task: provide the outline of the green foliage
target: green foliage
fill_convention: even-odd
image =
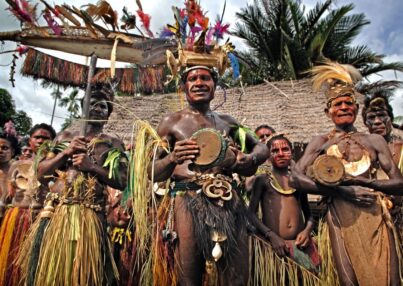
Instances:
[[[19,110],[21,111],[17,111],[12,117],[12,121],[14,122],[14,125],[18,133],[19,134],[23,136],[28,134],[28,131],[31,129],[32,125],[32,120],[27,114],[25,111]]]
[[[15,103],[10,93],[5,89],[0,89],[0,128],[2,128],[7,121],[11,119],[14,123],[14,125],[18,134],[23,136],[26,135],[29,130],[32,126],[32,119],[28,116],[26,112],[22,111],[16,111]]]
[[[75,88],[67,95],[63,96],[63,94],[58,88],[54,88],[54,89],[51,94],[51,95],[54,99],[58,101],[57,105],[60,107],[66,108],[69,113],[69,115],[62,124],[61,129],[64,130],[70,126],[74,120],[74,119],[78,119],[80,116],[81,109],[79,93],[79,89]],[[54,86],[44,83],[43,84],[44,87],[49,86]]]
[[[300,79],[310,75],[306,72],[314,65],[319,63],[326,59],[351,64],[358,68],[365,77],[371,74],[386,70],[392,70],[403,71],[403,63],[385,63],[381,60],[385,57],[372,51],[366,46],[351,46],[352,42],[365,26],[370,23],[362,13],[356,14],[351,14],[354,8],[353,3],[333,8],[334,0],[328,0],[323,3],[319,2],[310,11],[306,11],[301,1],[293,0],[254,0],[254,4],[248,5],[235,15],[240,20],[235,23],[235,29],[232,34],[244,40],[250,49],[246,52],[239,53],[241,64],[246,67],[241,68],[241,73],[245,83],[252,84],[259,83],[266,79],[271,81],[280,80]]]
[[[248,153],[249,153],[249,150],[247,150],[246,143],[246,138],[248,134],[253,137],[257,138],[256,135],[253,130],[248,127],[242,125],[239,125],[235,126],[231,126],[235,129],[234,138],[235,142],[241,147],[241,152]]]
[[[109,150],[108,155],[103,165],[103,167],[108,167],[109,169],[108,178],[117,180],[120,182],[121,180],[119,172],[119,168],[121,160],[123,159],[128,160],[126,154],[119,149],[117,148],[113,148]]]
[[[13,99],[12,98],[10,93],[5,89],[0,89],[0,127],[3,127],[6,122],[10,119],[15,112],[15,104]]]
[[[393,123],[397,124],[398,125],[402,125],[403,123],[403,116],[401,115],[402,116],[398,116],[394,117],[394,119]]]

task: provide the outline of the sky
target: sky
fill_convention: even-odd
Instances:
[[[357,0],[353,1],[337,0],[333,6],[337,7],[351,3],[355,5],[354,13],[364,13],[371,24],[366,26],[353,43],[353,45],[366,45],[377,53],[386,55],[384,62],[403,61],[403,27],[400,13],[403,9],[403,0],[385,0],[381,1],[367,0]],[[50,123],[53,104],[53,100],[50,94],[53,90],[41,88],[40,81],[19,75],[19,71],[23,62],[23,58],[18,59],[15,76],[17,86],[13,88],[8,79],[12,54],[0,54],[0,87],[8,90],[15,101],[16,109],[26,111],[35,124],[43,122]],[[183,7],[183,0],[153,0],[151,1],[142,1],[144,11],[151,15],[151,31],[159,31],[164,24],[173,22],[171,6]],[[6,9],[7,5],[6,1],[0,1],[0,31],[10,31],[19,29],[19,22]],[[224,22],[232,23],[236,22],[235,13],[248,4],[254,2],[251,0],[227,0]],[[216,15],[221,13],[225,1],[201,0],[202,6],[210,18],[214,19]],[[138,9],[134,0],[122,0],[118,1],[109,1],[120,16],[123,6],[127,7],[129,11],[133,12]],[[396,93],[392,102],[395,115],[403,115],[403,89],[399,89]],[[399,79],[403,81],[403,73],[386,72],[379,75],[372,76],[369,80],[374,81],[382,79],[387,80]],[[42,49],[44,52],[82,64],[86,63],[86,58],[53,51],[46,51]],[[64,108],[57,107],[53,126],[58,131],[68,113]],[[78,7],[90,3],[96,4],[97,0],[88,0],[56,1],[47,0],[52,4],[60,4],[67,3]],[[15,49],[17,43],[11,42],[0,43],[0,51]],[[242,41],[232,36],[231,41],[240,49],[246,48]],[[301,0],[307,10],[312,8],[317,1],[309,0]],[[109,66],[108,61],[98,61],[98,66]],[[72,89],[62,90],[66,94],[70,93]],[[33,3],[40,2],[32,0]]]

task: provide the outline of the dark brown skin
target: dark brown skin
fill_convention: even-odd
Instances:
[[[376,199],[376,194],[371,192],[366,188],[369,188],[389,194],[402,195],[403,191],[403,178],[394,162],[388,146],[382,136],[374,134],[355,133],[350,137],[363,146],[369,153],[372,162],[378,162],[380,166],[390,178],[389,180],[378,180],[370,179],[366,176],[355,177],[342,183],[345,186],[339,186],[330,188],[316,183],[309,177],[305,175],[307,167],[310,166],[319,155],[324,153],[329,146],[339,141],[338,137],[348,132],[355,131],[354,124],[358,110],[358,105],[348,96],[342,96],[332,100],[330,108],[325,108],[325,114],[334,121],[336,131],[334,135],[331,139],[326,135],[318,136],[314,138],[308,145],[303,156],[298,162],[292,170],[292,176],[291,178],[293,186],[306,193],[318,194],[330,196],[337,196],[361,207],[367,207],[373,205]],[[356,280],[354,272],[349,266],[347,255],[337,243],[341,240],[341,235],[335,226],[332,218],[328,215],[327,220],[329,224],[330,237],[338,273],[343,273],[343,275],[339,275],[343,285],[356,285]],[[392,281],[392,286],[398,283],[396,275],[396,271],[397,263],[394,251],[391,251]],[[350,158],[355,157],[356,148],[350,150]],[[343,140],[338,143],[339,150],[343,150]],[[393,242],[390,249],[394,249]]]
[[[401,139],[393,138],[392,133],[392,120],[386,108],[376,107],[372,108],[368,108],[363,116],[365,125],[367,126],[369,132],[372,133],[381,135],[386,141],[392,154],[393,159],[396,165],[398,165],[400,160],[403,142]],[[390,211],[396,226],[397,230],[402,233],[401,229],[403,225],[402,217],[401,212],[401,207],[403,203],[403,196],[389,196],[393,204],[393,208]],[[403,238],[401,235],[401,239]]]
[[[231,127],[239,124],[232,116],[215,113],[210,108],[210,102],[214,97],[215,85],[210,72],[204,69],[196,69],[188,73],[184,88],[189,106],[181,111],[166,116],[160,123],[157,133],[168,142],[172,151],[168,154],[161,152],[154,166],[154,181],[164,181],[171,177],[177,181],[191,178],[195,175],[188,167],[190,162],[199,154],[199,149],[195,141],[191,139],[192,134],[201,128],[213,128],[233,137],[234,131]],[[177,250],[179,256],[181,272],[180,279],[180,285],[201,285],[204,268],[203,257],[197,256],[196,241],[193,237],[191,215],[186,208],[182,197],[177,197],[175,201],[175,224],[179,239]],[[230,147],[236,158],[235,163],[225,167],[225,171],[221,168],[215,168],[207,171],[209,172],[230,174],[236,172],[242,175],[250,175],[256,172],[257,167],[267,159],[267,147],[248,135],[246,141],[248,149],[253,151],[249,154],[245,154],[239,151],[234,147]],[[234,260],[238,263],[232,266],[233,273],[237,273],[237,277],[227,274],[228,270],[219,276],[227,281],[222,285],[246,285],[248,277],[248,250],[246,237],[239,237],[238,246],[239,252]]]
[[[7,189],[7,178],[9,169],[11,165],[10,161],[14,155],[14,150],[11,144],[7,139],[1,138],[0,139],[0,222],[5,208],[6,203]]]
[[[55,138],[57,142],[69,141],[70,143],[68,147],[53,158],[43,160],[38,167],[38,179],[48,175],[53,175],[56,169],[67,169],[68,176],[72,180],[68,179],[68,183],[72,183],[79,171],[87,172],[96,177],[101,183],[117,189],[124,189],[126,182],[126,165],[120,165],[119,173],[121,178],[120,182],[116,179],[112,178],[108,178],[108,169],[102,166],[107,156],[107,152],[111,147],[108,143],[97,143],[92,153],[95,161],[94,163],[87,153],[89,141],[95,137],[101,140],[106,140],[112,143],[112,147],[120,148],[124,152],[124,144],[118,139],[102,133],[103,127],[108,117],[108,107],[105,101],[94,98],[91,98],[90,115],[90,119],[103,120],[105,121],[88,121],[86,136],[78,136],[78,132],[71,133],[67,131],[60,134]],[[54,187],[54,191],[58,192],[62,190],[63,186],[60,180],[56,180]],[[99,197],[105,196],[104,191],[104,187],[98,184],[96,192]]]
[[[271,243],[275,252],[280,256],[284,256],[289,252],[284,240],[296,240],[296,245],[302,248],[307,247],[310,241],[310,234],[313,228],[313,224],[306,194],[302,194],[297,191],[293,194],[289,195],[282,194],[275,190],[270,184],[268,175],[262,174],[257,177],[253,187],[249,210],[255,218],[254,220],[258,229]],[[288,166],[290,165],[292,153],[289,144],[283,139],[273,141],[270,152],[271,155],[270,160],[272,164],[272,172],[283,189],[289,189],[289,177]],[[257,219],[255,215],[260,204],[262,211],[262,222]],[[304,221],[304,217],[307,222],[305,225]]]
[[[36,154],[40,146],[46,141],[52,140],[52,136],[50,132],[46,129],[45,129],[39,128],[41,129],[37,129],[34,133],[33,132],[29,139],[29,147],[32,151],[35,155]]]

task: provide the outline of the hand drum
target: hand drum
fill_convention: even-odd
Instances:
[[[214,129],[206,128],[207,129],[202,129],[194,133],[192,136],[196,142],[199,147],[199,154],[194,161],[194,164],[206,168],[210,168],[218,165],[224,160],[227,147],[227,143],[221,134]]]
[[[317,157],[312,166],[312,175],[315,180],[320,183],[324,185],[333,186],[338,185],[343,179],[345,175],[344,165],[342,164],[341,160],[334,156],[324,155],[320,155],[322,156]]]

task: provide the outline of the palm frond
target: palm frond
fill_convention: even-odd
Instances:
[[[332,0],[328,0],[324,3],[317,3],[315,7],[311,10],[308,13],[305,21],[301,23],[302,25],[302,29],[303,33],[301,36],[301,38],[304,44],[308,43],[307,39],[310,38],[310,35],[315,29],[318,25],[319,20],[321,19],[324,14],[330,7],[333,1]]]
[[[340,8],[336,10],[331,11],[328,16],[324,19],[320,21],[318,31],[313,38],[309,45],[308,49],[311,56],[312,61],[314,62],[321,59],[323,55],[323,50],[326,43],[334,28],[337,24],[348,12],[352,10],[353,6],[351,3],[351,5],[347,5]]]
[[[365,95],[378,94],[379,94],[388,98],[392,97],[397,89],[403,87],[403,83],[402,81],[392,80],[388,81],[381,80],[371,83],[364,83],[362,82],[357,85],[356,88],[358,92]]]
[[[390,70],[403,72],[403,62],[393,62],[391,63],[384,63],[373,65],[371,65],[362,69],[361,70],[362,75],[365,77],[369,76],[369,75],[378,73],[384,71]]]

